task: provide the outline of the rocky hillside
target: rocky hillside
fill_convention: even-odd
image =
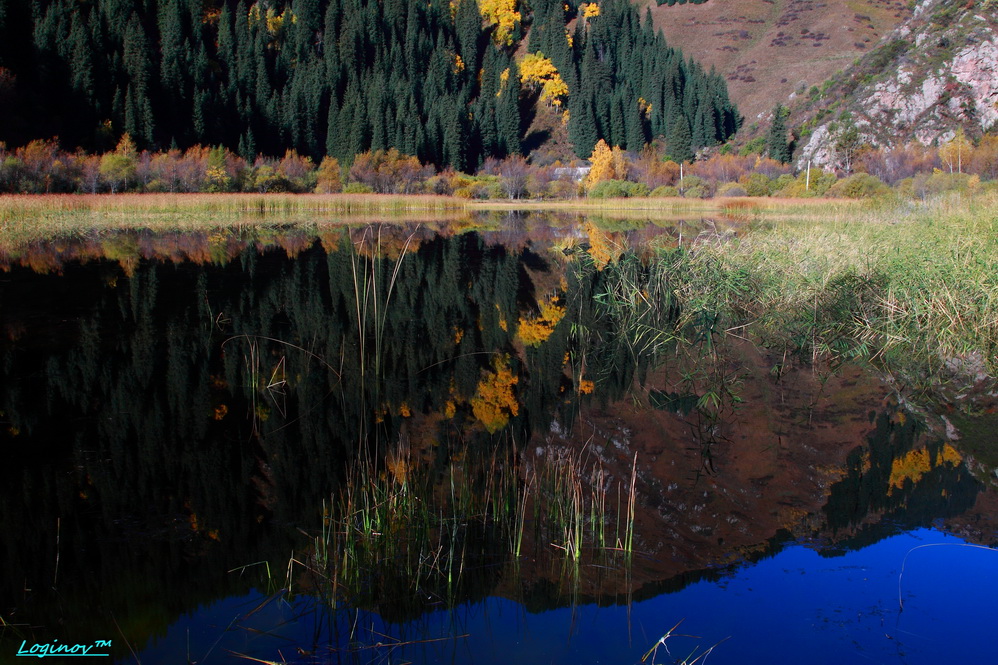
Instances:
[[[882,38],[912,16],[912,9],[905,0],[708,0],[702,4],[657,5],[656,0],[640,0],[651,9],[655,25],[663,31],[668,42],[708,68],[712,66],[727,79],[730,95],[745,118],[745,129],[751,131],[754,123],[766,124],[775,104],[823,82],[875,48]]]
[[[998,1],[918,0],[911,17],[883,39],[877,49],[792,106],[791,125],[799,128],[799,145],[796,155],[799,165],[810,159],[820,166],[838,166],[843,158],[843,138],[852,133],[852,142],[886,147],[915,141],[926,145],[949,142],[961,127],[970,139],[998,126]]]

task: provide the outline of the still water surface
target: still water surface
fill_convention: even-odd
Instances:
[[[704,330],[685,331],[686,346],[643,347],[615,304],[625,266],[636,276],[651,247],[669,248],[705,229],[717,238],[718,225],[640,225],[612,230],[588,220],[538,220],[508,219],[499,230],[366,225],[317,233],[278,228],[177,235],[138,232],[32,245],[0,257],[0,441],[7,455],[0,474],[2,661],[14,660],[21,645],[110,641],[114,662],[169,663],[277,662],[638,663],[675,624],[680,624],[645,662],[805,662],[986,662],[994,655],[998,558],[993,550],[998,504],[984,435],[944,442],[897,402],[879,379],[857,368],[774,367],[784,356]],[[727,396],[712,410],[696,406],[718,384]],[[658,324],[665,330],[677,312],[663,311]]]

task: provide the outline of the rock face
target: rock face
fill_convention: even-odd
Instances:
[[[882,42],[880,47],[840,76],[825,96],[832,113],[818,113],[813,116],[813,130],[801,139],[803,146],[798,155],[798,164],[803,165],[810,160],[815,164],[828,167],[839,167],[842,157],[836,146],[842,133],[852,127],[857,130],[861,141],[879,147],[887,147],[916,141],[925,145],[948,142],[962,126],[969,137],[977,136],[998,124],[998,3],[986,0],[968,8],[967,3],[944,0],[922,0],[912,18],[900,26]]]

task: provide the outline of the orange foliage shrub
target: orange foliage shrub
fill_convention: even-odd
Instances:
[[[645,184],[651,190],[664,186],[672,186],[679,180],[680,168],[676,162],[669,160],[664,160],[661,153],[650,144],[642,152],[640,156],[631,166],[632,176],[635,181]]]
[[[478,384],[476,394],[470,401],[474,415],[485,427],[490,433],[494,433],[508,424],[510,416],[517,416],[519,407],[513,388],[518,382],[518,378],[508,366],[509,358],[503,357],[493,360],[493,371],[485,371]]]
[[[555,295],[549,298],[541,300],[538,305],[540,311],[538,315],[532,315],[525,317],[520,317],[518,326],[517,335],[526,346],[538,346],[549,338],[557,325],[564,317],[566,313],[566,308],[561,302],[559,296]]]
[[[362,153],[356,156],[349,172],[351,180],[367,185],[379,193],[409,194],[419,190],[420,183],[432,174],[432,167],[422,165],[416,157],[402,154],[394,147],[387,151],[379,150]]]

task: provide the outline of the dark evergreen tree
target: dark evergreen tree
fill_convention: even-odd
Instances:
[[[500,75],[500,84],[496,106],[496,121],[498,140],[498,150],[496,156],[501,157],[520,153],[520,119],[519,102],[520,90],[519,71],[515,62],[509,60],[509,65]]]
[[[781,105],[777,105],[774,109],[773,114],[773,120],[767,138],[767,150],[769,157],[782,163],[788,163],[791,157],[787,135],[786,121],[787,111],[785,107]]]
[[[645,145],[647,141],[642,110],[639,105],[639,100],[634,96],[625,96],[622,101],[626,105],[624,111],[625,116],[626,148],[633,151],[638,151]]]
[[[0,88],[0,140],[16,146],[35,138],[58,135],[64,146],[106,151],[127,131],[142,149],[187,148],[194,143],[226,146],[252,159],[259,152],[278,156],[291,147],[318,160],[329,153],[347,164],[358,150],[393,147],[435,164],[474,169],[486,158],[519,153],[521,138],[532,117],[532,96],[521,94],[514,55],[518,44],[496,46],[483,25],[477,0],[416,2],[401,0],[68,0],[0,1],[0,64],[17,86]],[[626,0],[602,0],[599,16],[581,17],[577,1],[534,0],[520,6],[531,29],[530,50],[546,53],[568,86],[569,135],[579,156],[588,157],[598,138],[636,151],[652,136],[669,135],[675,114],[683,114],[691,125],[693,148],[722,141],[737,129],[738,117],[722,79],[701,69],[668,45]],[[571,39],[565,30],[570,19],[577,19]]]
[[[693,160],[694,154],[694,149],[691,132],[688,120],[683,114],[679,113],[675,117],[669,133],[667,147],[670,158],[675,161],[680,163]]]
[[[464,0],[458,3],[455,18],[456,37],[464,69],[471,77],[477,73],[479,65],[479,44],[482,37],[481,22],[481,17],[477,0]]]

